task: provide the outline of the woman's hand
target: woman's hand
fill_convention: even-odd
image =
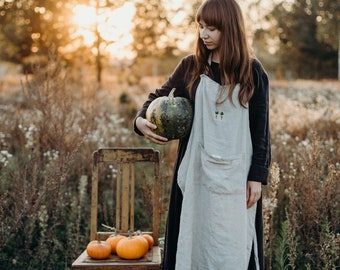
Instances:
[[[158,127],[147,120],[141,117],[138,117],[136,120],[136,126],[140,132],[142,132],[145,137],[151,141],[157,144],[164,145],[168,142],[168,139],[164,137],[160,136],[152,131]]]
[[[247,208],[251,208],[261,197],[262,182],[251,181],[247,181],[246,200],[247,198]]]

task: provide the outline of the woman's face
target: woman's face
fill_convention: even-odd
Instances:
[[[220,47],[221,39],[221,31],[219,31],[216,27],[207,25],[203,20],[200,20],[199,25],[199,29],[200,37],[203,41],[205,45],[209,50],[214,51]]]

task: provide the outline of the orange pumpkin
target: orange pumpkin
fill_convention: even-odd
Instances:
[[[110,244],[105,241],[95,240],[93,240],[88,244],[86,249],[87,253],[91,258],[96,259],[105,259],[109,257],[111,253],[111,248]]]
[[[119,241],[125,238],[127,238],[127,237],[123,235],[118,235],[114,234],[112,235],[108,238],[107,238],[106,242],[110,244],[111,248],[111,252],[112,254],[116,254],[116,248]]]
[[[130,234],[130,236],[120,240],[117,244],[116,249],[117,254],[120,258],[125,259],[139,259],[145,255],[148,251],[148,246],[149,246],[147,241],[144,237],[140,236],[131,236]]]
[[[142,238],[143,237],[147,240],[148,244],[148,249],[151,249],[154,245],[154,238],[149,234],[142,234]]]
[[[146,254],[149,248],[149,244],[147,240],[141,235],[138,235],[134,237],[139,240],[140,240],[141,244],[144,245],[145,252],[144,256]]]

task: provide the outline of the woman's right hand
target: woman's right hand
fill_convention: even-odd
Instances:
[[[164,137],[160,136],[152,131],[158,127],[147,120],[141,117],[138,117],[136,120],[136,126],[140,132],[142,132],[145,137],[151,141],[157,144],[164,145],[168,142],[168,139]]]

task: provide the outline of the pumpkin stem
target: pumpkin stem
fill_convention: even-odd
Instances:
[[[174,93],[176,89],[177,88],[173,88],[170,92],[168,96],[168,97],[173,98],[174,98]]]

